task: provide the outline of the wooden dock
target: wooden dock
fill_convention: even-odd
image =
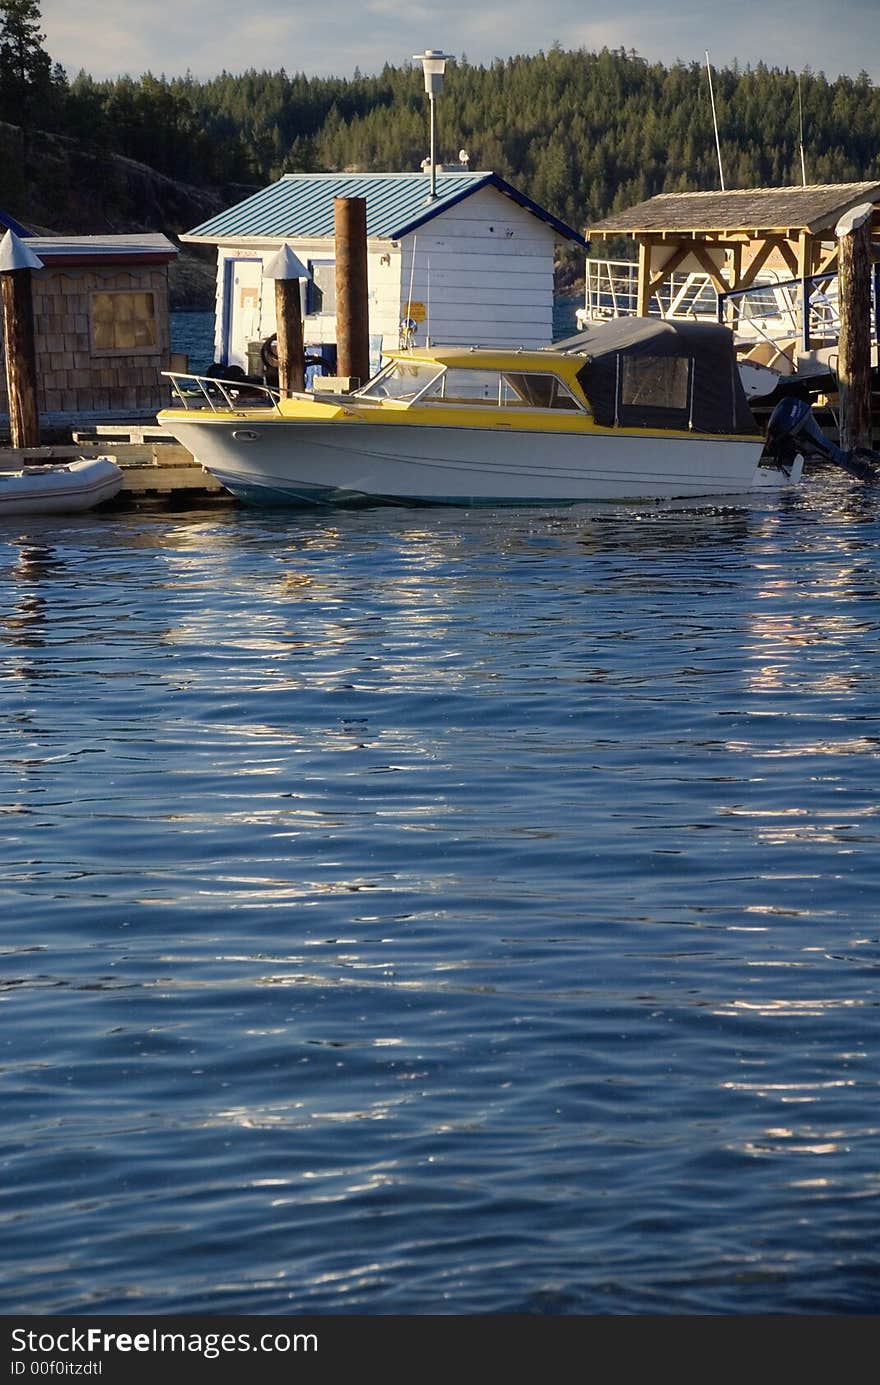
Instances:
[[[28,466],[103,456],[111,457],[123,470],[124,478],[120,499],[134,503],[156,500],[232,500],[230,493],[194,459],[191,453],[166,432],[157,426],[105,424],[73,431],[72,442],[27,448],[0,448],[0,470],[15,471]]]

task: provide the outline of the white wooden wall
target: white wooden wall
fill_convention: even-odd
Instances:
[[[493,188],[483,188],[399,242],[371,240],[368,245],[368,285],[370,305],[370,331],[374,349],[380,339],[384,351],[398,348],[399,328],[412,295],[412,317],[418,321],[414,344],[432,343],[534,348],[550,344],[552,337],[555,232],[547,225]],[[276,242],[259,247],[238,245],[219,248],[215,324],[215,357],[221,359],[224,312],[225,261],[231,257],[269,257],[278,248]],[[336,341],[336,321],[332,313],[304,317],[304,337],[307,347]],[[334,260],[336,248],[333,239],[290,239],[291,248],[305,264],[309,259]],[[263,339],[276,330],[274,282],[262,280],[258,331]],[[233,341],[233,358],[245,364],[245,342]]]
[[[540,347],[552,342],[554,233],[550,227],[494,189],[485,187],[404,240],[401,270],[401,299],[405,310],[412,273],[414,300],[424,308],[424,317],[415,336],[415,343],[458,344],[506,347]]]
[[[400,308],[400,248],[389,242],[376,242],[368,244],[368,287],[371,337],[381,338],[383,349],[395,349],[399,342]],[[215,360],[221,361],[223,350],[226,272],[227,260],[259,257],[264,263],[277,251],[277,243],[270,247],[232,246],[219,248],[216,283],[214,348]],[[304,340],[306,347],[336,342],[336,320],[334,314],[304,315]],[[276,331],[275,296],[274,281],[260,279],[259,338],[264,339]],[[304,264],[311,260],[334,260],[335,246],[332,237],[325,240],[291,239],[288,243]],[[229,361],[246,366],[246,340],[233,332]]]

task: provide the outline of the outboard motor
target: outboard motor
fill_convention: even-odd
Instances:
[[[866,483],[875,481],[880,463],[880,454],[867,448],[856,448],[844,451],[824,436],[814,418],[808,401],[794,395],[781,400],[773,410],[768,423],[766,448],[781,466],[791,466],[797,455],[829,461]]]

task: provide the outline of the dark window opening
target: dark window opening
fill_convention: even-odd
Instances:
[[[622,356],[621,364],[620,404],[624,407],[654,408],[684,410],[688,406],[689,360],[679,357],[640,356]]]

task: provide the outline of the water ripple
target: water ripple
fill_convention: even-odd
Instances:
[[[878,1006],[878,563],[876,494],[823,476],[810,491],[751,509],[582,509],[561,514],[400,511],[282,517],[224,507],[176,515],[158,510],[8,524],[1,529],[0,852],[5,890],[0,970],[4,1262],[0,1298],[5,1313],[630,1313],[875,1312],[877,1300]]]

